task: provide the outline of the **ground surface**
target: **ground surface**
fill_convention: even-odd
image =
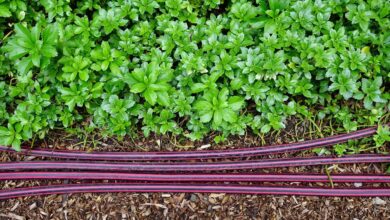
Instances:
[[[39,197],[32,197],[0,201],[0,219],[152,219],[390,219],[390,198],[345,198],[274,196],[233,195],[219,194],[198,194],[182,193],[136,194],[110,193],[108,194],[90,194],[58,195]],[[107,140],[98,143],[98,150],[113,150],[118,151],[141,150],[171,150],[209,148],[217,149],[218,148],[251,146],[296,141],[305,139],[316,138],[318,134],[303,126],[299,129],[291,127],[281,133],[262,138],[251,135],[239,138],[232,138],[220,146],[210,146],[207,141],[197,143],[181,142],[173,138],[165,137],[157,137],[146,140],[127,140],[123,141]],[[364,165],[351,165],[304,167],[254,171],[258,172],[316,172],[325,173],[326,168],[332,173],[346,172],[361,173],[383,173],[386,167],[378,164],[366,164]],[[73,137],[65,138],[61,135],[55,136],[39,144],[47,147],[79,149],[88,150],[83,146],[90,146],[90,141],[84,142]],[[43,182],[35,181],[22,182],[17,181],[0,182],[0,188],[9,188],[62,183],[58,181]],[[38,158],[18,156],[0,153],[1,162],[20,160],[33,160]],[[306,152],[287,155],[281,155],[281,157],[302,156],[313,154],[312,152]],[[360,187],[347,184],[343,187]],[[139,146],[130,149],[125,146]],[[325,131],[325,136],[331,133]],[[147,149],[140,146],[149,146]],[[63,143],[64,139],[68,143]]]
[[[64,204],[62,196],[35,197],[24,199],[12,200],[0,203],[2,219],[24,219],[22,216],[28,219],[152,219],[204,219],[208,218],[217,219],[388,219],[390,215],[389,205],[390,199],[368,198],[364,199],[358,198],[333,198],[270,196],[256,196],[213,194],[186,194],[107,194],[95,195],[88,194],[80,195],[70,195]]]

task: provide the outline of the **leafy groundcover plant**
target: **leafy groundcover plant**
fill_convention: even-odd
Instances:
[[[0,145],[12,145],[17,150],[22,142],[43,137],[54,128],[66,129],[70,131],[81,128],[86,131],[97,131],[104,136],[122,137],[135,134],[141,129],[146,136],[152,133],[181,135],[196,141],[213,132],[217,132],[216,141],[221,141],[229,135],[244,134],[247,130],[257,134],[283,129],[286,125],[286,120],[293,115],[313,121],[326,119],[343,126],[346,131],[356,130],[358,126],[375,124],[389,117],[390,49],[390,2],[386,0],[290,0],[123,0],[0,0]],[[377,138],[380,143],[388,138],[388,129],[384,128]],[[344,152],[344,147],[338,146],[338,152]]]

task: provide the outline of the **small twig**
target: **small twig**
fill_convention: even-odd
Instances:
[[[13,32],[13,30],[12,30],[6,34],[0,42],[1,45]]]
[[[33,148],[35,142],[36,136],[34,134],[31,142],[31,148]]]
[[[64,194],[62,197],[62,207],[65,207],[67,203],[69,194]],[[67,179],[66,179],[62,182],[66,185],[67,184],[69,184],[69,180]]]
[[[328,166],[327,168],[326,166],[325,171],[328,177],[331,187],[332,188],[334,188],[334,184],[329,170],[328,171]]]
[[[266,144],[266,142],[264,138],[264,134],[260,133],[259,136],[261,140],[261,144],[264,145]]]

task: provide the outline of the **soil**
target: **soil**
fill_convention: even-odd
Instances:
[[[259,219],[390,219],[390,198],[381,197],[365,198],[318,197],[312,196],[301,197],[293,196],[261,196],[247,195],[172,193],[107,193],[103,194],[77,194],[19,198],[0,202],[0,219],[100,219]],[[289,126],[280,133],[275,133],[266,137],[250,134],[238,137],[233,137],[219,145],[211,144],[213,136],[201,142],[192,142],[169,136],[148,138],[128,139],[120,141],[112,139],[101,139],[95,142],[96,146],[93,150],[104,151],[136,151],[159,150],[218,149],[255,146],[300,141],[306,139],[317,138],[319,134],[308,128],[308,126]],[[304,167],[257,170],[253,172],[325,173],[326,168],[332,173],[384,173],[386,168],[385,164],[360,164],[358,165],[345,165]],[[44,141],[33,145],[49,148],[66,149],[91,150],[91,137],[85,139],[67,135],[57,131]],[[68,183],[69,181],[3,181],[0,185],[0,189],[64,183]],[[0,153],[0,162],[43,159],[4,153]],[[358,187],[375,186],[390,187],[390,184],[377,185],[357,184],[338,184],[334,186],[351,187]],[[284,154],[276,157],[310,156],[315,153],[307,151],[293,154]],[[310,184],[310,186],[330,186],[329,182],[321,184]],[[330,135],[331,131],[324,127],[324,135]],[[284,183],[284,185],[301,185],[298,183]],[[87,181],[70,181],[72,183],[79,183]],[[264,158],[273,158],[276,156],[269,156]]]

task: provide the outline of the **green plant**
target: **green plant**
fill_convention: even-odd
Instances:
[[[229,97],[229,92],[227,88],[222,88],[220,91],[216,90],[210,90],[206,91],[204,95],[200,99],[195,102],[194,107],[197,111],[200,117],[201,122],[205,122],[204,123],[212,121],[215,126],[221,125],[223,121],[232,123],[236,122],[238,118],[238,112],[243,106],[244,102],[243,98],[237,96],[233,96]]]
[[[43,69],[47,67],[50,63],[50,59],[58,54],[56,50],[57,33],[57,29],[55,25],[51,25],[47,27],[42,31],[40,26],[38,25],[35,26],[30,30],[20,24],[15,24],[15,30],[16,34],[14,36],[8,43],[5,49],[9,52],[9,58],[14,61],[16,60],[16,67],[21,74],[25,74],[34,66]]]
[[[172,71],[169,67],[163,67],[153,62],[151,63],[143,63],[141,68],[135,69],[132,73],[128,75],[127,81],[130,87],[130,91],[134,93],[141,93],[146,100],[149,104],[154,105],[158,102],[160,104],[166,106],[170,104],[170,100],[168,92],[171,87],[168,82],[173,78]]]
[[[17,150],[24,141],[44,137],[52,128],[64,129],[68,132],[92,131],[105,136],[122,138],[143,131],[144,135],[157,134],[171,134],[184,136],[192,140],[199,140],[212,133],[216,142],[225,141],[231,135],[242,135],[249,131],[261,135],[289,127],[288,121],[292,117],[308,122],[309,134],[322,135],[321,126],[328,123],[332,131],[353,131],[362,126],[388,123],[390,93],[387,88],[390,78],[389,16],[390,2],[385,0],[314,1],[310,0],[234,0],[230,1],[210,0],[79,0],[39,0],[26,2],[21,0],[0,1],[0,144],[11,145]],[[366,149],[353,143],[334,147],[337,154],[355,153]],[[378,146],[387,141],[387,128],[379,128],[375,139]]]
[[[374,140],[377,147],[383,146],[384,143],[390,141],[390,133],[389,126],[383,126],[379,125],[378,128],[377,133],[378,134],[374,135]]]

